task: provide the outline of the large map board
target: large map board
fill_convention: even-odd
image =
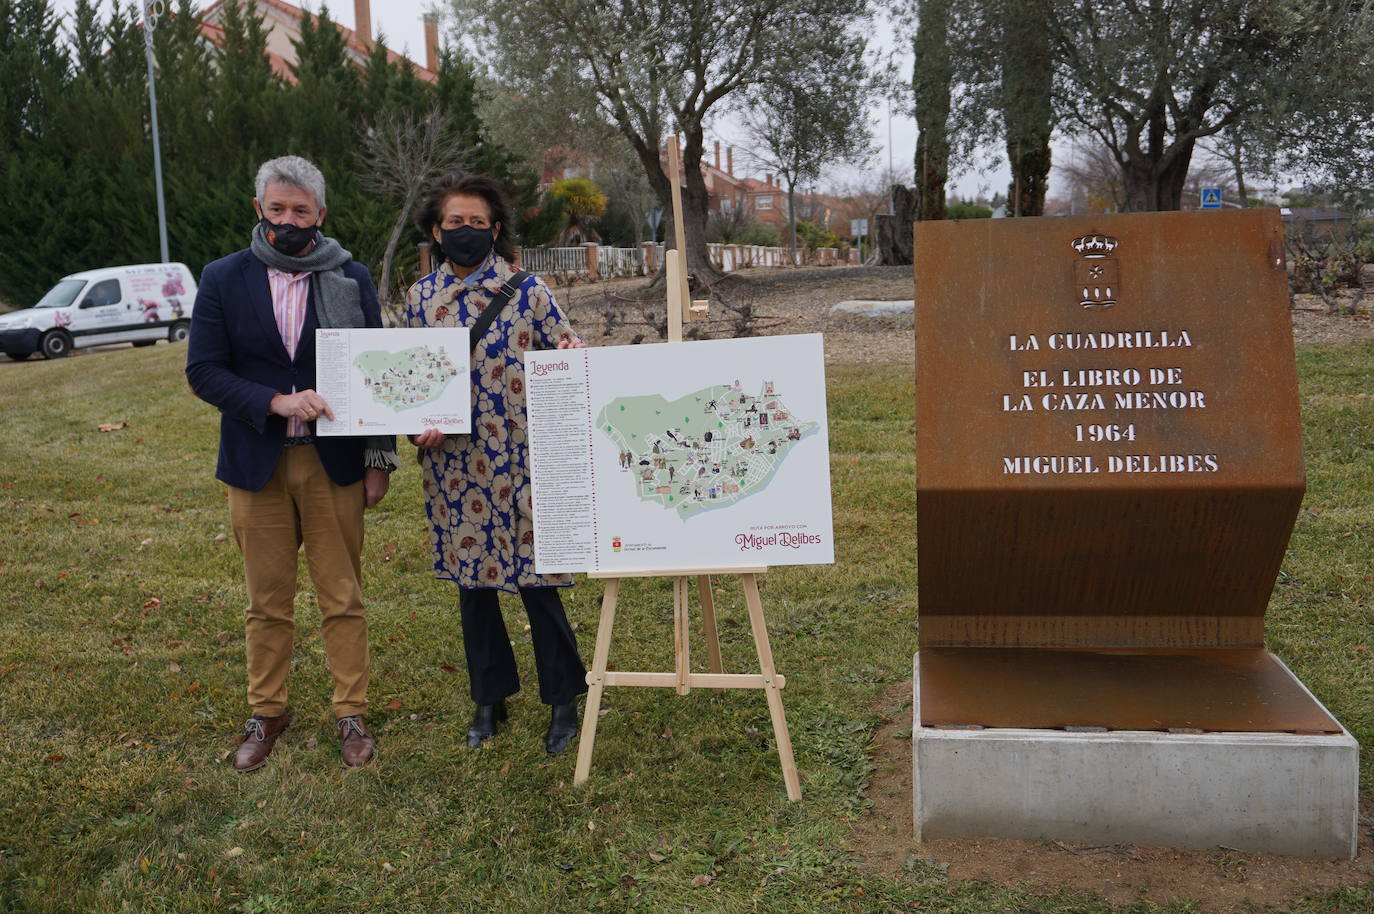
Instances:
[[[449,434],[468,433],[471,425],[471,395],[468,328],[365,328],[316,330],[316,388],[335,414],[333,422],[322,417],[317,422],[317,434],[327,436],[386,434],[416,434],[434,428]]]
[[[526,353],[534,500],[536,566],[541,573],[719,568],[757,565],[830,563],[834,558],[830,497],[823,350],[821,336],[810,335]]]

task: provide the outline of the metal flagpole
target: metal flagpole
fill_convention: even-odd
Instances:
[[[151,0],[144,3],[144,13],[143,22],[145,38],[145,48],[148,72],[148,88],[150,101],[151,121],[158,216],[161,262],[166,263],[170,261],[169,255],[160,149],[160,141],[155,83],[155,69],[153,35],[157,18],[162,14],[164,7],[162,0]]]

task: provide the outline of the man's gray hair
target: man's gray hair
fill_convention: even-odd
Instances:
[[[269,183],[276,182],[303,190],[314,197],[317,207],[323,209],[325,205],[325,180],[321,171],[313,164],[302,157],[291,155],[273,159],[263,163],[257,172],[255,184],[256,196],[260,202],[264,199],[266,188]]]

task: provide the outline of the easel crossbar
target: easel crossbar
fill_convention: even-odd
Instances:
[[[743,688],[762,689],[770,684],[762,674],[689,673],[686,678],[688,686],[707,688]],[[653,672],[609,671],[604,674],[603,681],[606,686],[633,686],[677,688],[680,679],[676,673]],[[780,690],[785,688],[786,677],[775,673],[772,678],[772,685]]]

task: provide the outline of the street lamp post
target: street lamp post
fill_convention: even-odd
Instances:
[[[156,192],[158,213],[161,262],[166,263],[170,261],[169,254],[160,149],[160,141],[155,83],[155,65],[153,35],[157,20],[164,11],[164,3],[160,0],[149,0],[143,4],[143,20],[148,77]]]

